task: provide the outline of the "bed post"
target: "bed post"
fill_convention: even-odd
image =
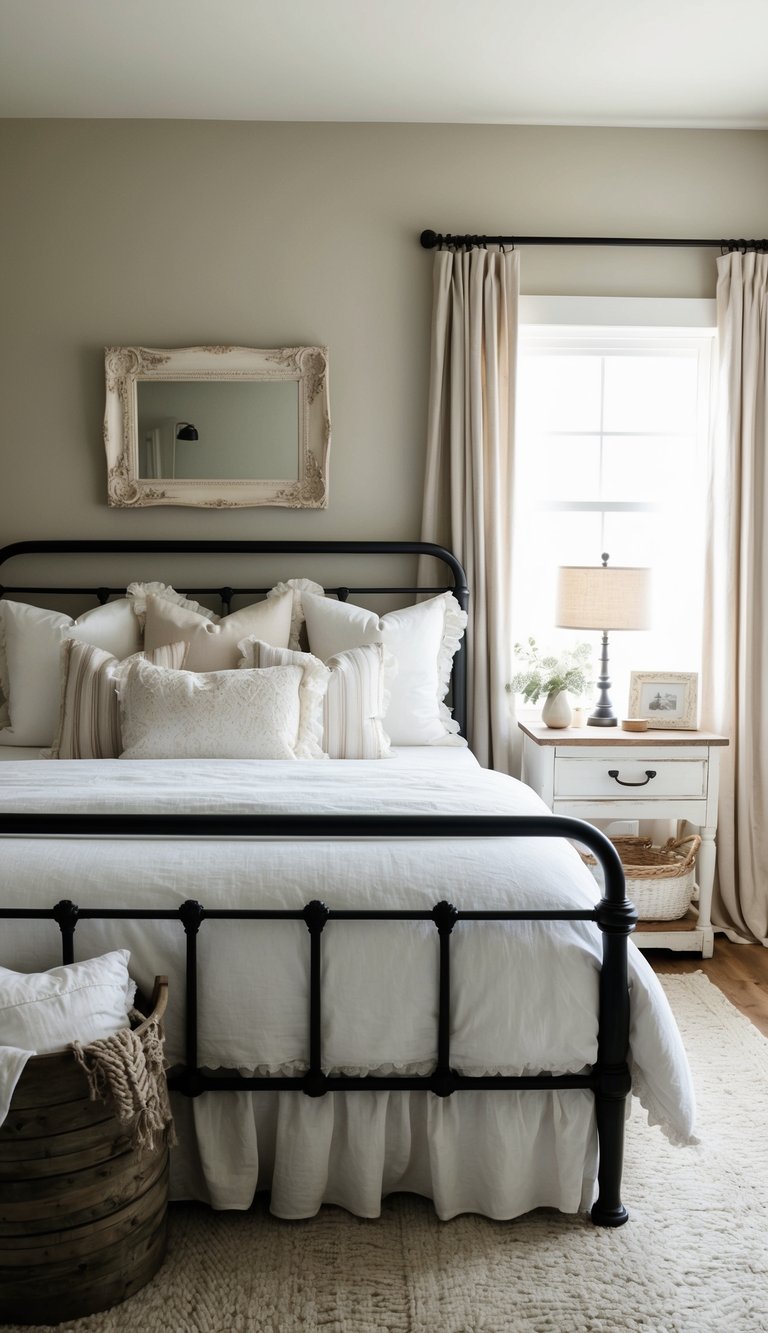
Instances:
[[[605,877],[605,895],[596,907],[597,921],[603,935],[603,962],[600,975],[599,1004],[598,1058],[595,1068],[595,1098],[599,1156],[598,1179],[598,1197],[591,1211],[591,1219],[597,1226],[619,1227],[627,1221],[628,1213],[621,1201],[621,1178],[622,1174],[626,1099],[632,1089],[628,1061],[630,1013],[627,962],[627,940],[637,921],[636,909],[626,896],[623,868],[615,850],[609,842],[600,855]]]

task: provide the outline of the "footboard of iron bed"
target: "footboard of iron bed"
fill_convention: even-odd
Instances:
[[[191,1098],[206,1092],[261,1090],[298,1091],[315,1098],[336,1091],[375,1090],[423,1090],[443,1098],[465,1089],[500,1090],[540,1090],[585,1089],[594,1094],[599,1151],[598,1196],[590,1214],[595,1224],[616,1227],[627,1221],[628,1213],[621,1200],[625,1105],[632,1086],[628,1063],[629,1015],[627,940],[636,923],[636,911],[626,896],[622,865],[612,843],[598,830],[580,820],[555,816],[308,816],[293,814],[277,816],[221,815],[0,814],[0,835],[181,837],[466,838],[566,838],[586,846],[597,856],[604,874],[604,897],[590,910],[466,910],[442,900],[429,910],[371,910],[334,909],[315,899],[300,909],[208,909],[198,901],[187,900],[174,910],[88,907],[65,900],[43,909],[0,907],[0,919],[55,919],[61,931],[63,963],[74,961],[74,935],[79,920],[177,920],[186,936],[185,1063],[169,1071],[169,1087]],[[580,1074],[542,1073],[534,1076],[462,1075],[451,1067],[450,1038],[451,968],[450,940],[454,926],[463,921],[593,921],[602,931],[597,1062]],[[433,921],[439,947],[437,1062],[430,1074],[399,1076],[326,1074],[323,1069],[321,963],[323,930],[337,920],[394,921]],[[309,957],[308,1070],[295,1076],[243,1076],[237,1071],[209,1072],[199,1067],[197,941],[202,925],[218,920],[304,920],[308,933]]]

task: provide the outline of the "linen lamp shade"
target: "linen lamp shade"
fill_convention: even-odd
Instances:
[[[587,720],[587,726],[617,726],[617,720],[609,693],[611,682],[608,672],[608,630],[640,630],[650,627],[650,569],[642,567],[608,567],[608,554],[603,552],[601,566],[566,566],[559,569],[556,622],[559,627],[578,629],[593,629],[602,631],[600,674],[597,681],[598,702]]]
[[[603,566],[566,566],[559,569],[556,622],[559,627],[604,630],[638,630],[650,627],[650,570],[642,567],[611,567]]]

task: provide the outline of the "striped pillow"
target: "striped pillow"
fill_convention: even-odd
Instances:
[[[382,644],[376,643],[336,654],[325,663],[331,674],[324,703],[324,750],[331,759],[380,759],[391,756],[390,743],[382,722],[388,700],[386,685],[388,677],[394,670],[393,659]],[[317,661],[311,655],[273,647],[252,637],[238,644],[243,655],[239,664],[241,668],[267,667],[300,663],[305,660]]]
[[[120,660],[103,649],[71,638],[64,638],[62,650],[62,687],[60,720],[58,736],[52,748],[44,753],[48,759],[98,759],[119,757],[123,747],[122,742],[117,684],[133,662],[144,658],[156,665],[178,669],[182,667],[187,645],[179,642]]]

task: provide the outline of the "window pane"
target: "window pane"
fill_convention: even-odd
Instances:
[[[674,436],[606,435],[603,442],[601,499],[661,503],[674,489],[682,498],[689,489],[688,482],[691,476],[694,436]]]
[[[606,514],[604,522],[604,550],[609,553],[611,565],[631,566],[636,565],[645,567],[653,563],[659,519],[659,515],[652,513],[621,512]]]
[[[534,354],[521,355],[518,404],[518,428],[525,432],[540,433],[552,431],[599,431],[601,419],[601,358],[597,356]]]
[[[537,503],[555,500],[593,500],[600,495],[600,437],[555,435],[527,437],[521,447],[526,459],[526,466],[518,475],[526,497],[526,503]]]
[[[690,429],[691,419],[695,420],[697,384],[697,360],[695,353],[663,356],[614,355],[606,357],[603,429],[610,432],[627,431],[635,433],[657,431],[663,432],[684,431]]]

